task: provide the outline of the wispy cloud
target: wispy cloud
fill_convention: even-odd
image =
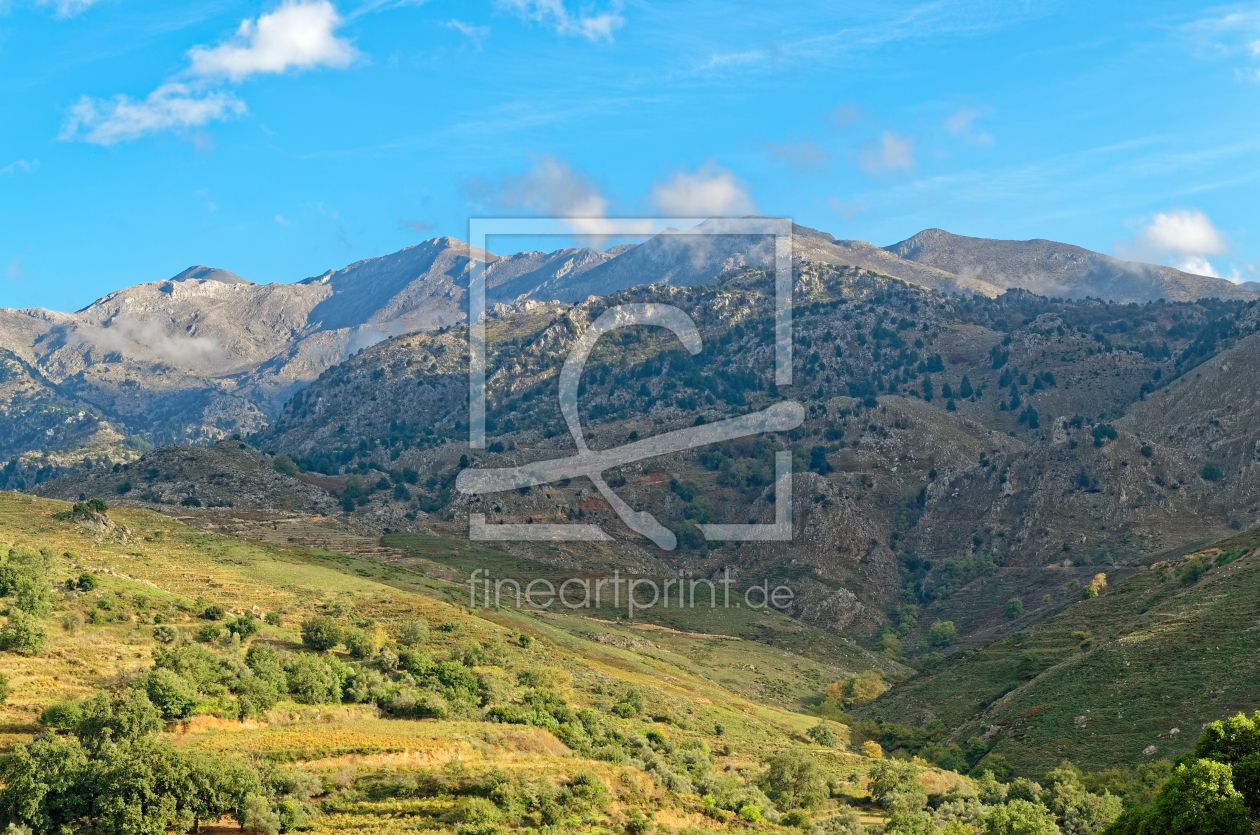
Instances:
[[[287,219],[280,214],[276,214],[274,219],[276,223],[282,226],[286,227],[291,226],[291,221]]]
[[[413,220],[409,221],[400,221],[400,227],[410,229],[418,233],[423,234],[427,233],[437,228],[438,224],[435,222],[431,222],[423,220]]]
[[[583,37],[593,42],[601,40],[612,41],[614,32],[625,24],[625,19],[620,14],[621,5],[619,1],[603,12],[589,9],[577,14],[570,12],[563,0],[497,0],[497,5],[523,18],[543,25],[562,35]]]
[[[101,0],[39,0],[39,5],[53,7],[55,16],[60,19],[67,19],[78,15],[94,5]]]
[[[28,173],[39,168],[39,159],[34,159],[30,160],[18,159],[0,169],[0,175],[13,176],[16,172]]]
[[[943,121],[943,128],[949,133],[971,143],[983,146],[991,146],[994,142],[994,137],[989,133],[976,130],[973,125],[974,121],[983,114],[982,110],[970,107],[961,106]]]
[[[864,213],[868,210],[868,206],[866,202],[860,200],[853,204],[849,204],[839,197],[833,197],[828,200],[828,205],[831,210],[842,217],[850,220],[860,214]]]
[[[900,170],[909,173],[915,168],[914,149],[914,141],[912,137],[904,137],[891,130],[882,132],[879,142],[871,142],[858,155],[858,165],[864,171],[870,174],[881,174]]]
[[[830,158],[829,152],[808,135],[803,140],[780,143],[765,142],[759,143],[770,157],[780,162],[795,171],[803,173],[815,170],[828,162]]]
[[[534,159],[530,167],[521,175],[502,175],[496,180],[472,179],[463,183],[463,191],[473,199],[509,211],[524,210],[541,216],[567,218],[570,229],[579,234],[594,234],[599,225],[586,222],[607,217],[611,202],[595,179],[564,160],[551,155],[543,155]]]
[[[121,94],[109,100],[94,99],[84,96],[71,108],[60,135],[61,139],[82,141],[108,146],[118,142],[131,140],[155,131],[201,127],[211,122],[233,118],[247,112],[244,102],[228,91],[199,92],[194,86],[180,83],[167,83],[158,88],[140,102]]]
[[[657,183],[652,190],[651,201],[663,216],[684,217],[740,217],[755,212],[755,205],[745,184],[736,177],[732,171],[712,161],[708,161],[693,171],[680,170],[664,181]]]
[[[490,35],[491,30],[489,26],[478,26],[455,19],[451,19],[443,24],[445,27],[455,29],[470,39],[477,50],[481,49],[482,42]]]
[[[16,257],[11,260],[5,265],[4,270],[6,280],[16,283],[24,282],[28,277],[21,263],[28,257],[24,254]]]
[[[141,101],[122,94],[106,100],[84,96],[70,109],[59,138],[108,145],[128,141],[156,131],[198,129],[210,123],[238,117],[246,112],[246,105],[234,92],[215,85],[224,81],[240,82],[251,75],[326,67],[346,67],[359,55],[350,42],[334,33],[343,21],[328,0],[287,0],[278,8],[253,20],[243,20],[233,37],[214,47],[198,46],[189,51],[190,65],[179,80],[165,82]],[[213,147],[201,134],[197,141],[199,148]]]

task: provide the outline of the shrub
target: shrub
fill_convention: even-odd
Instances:
[[[286,666],[288,689],[297,701],[309,704],[335,704],[341,702],[341,681],[330,666],[316,656],[299,654],[293,657]]]
[[[84,572],[77,578],[76,585],[77,589],[83,591],[90,591],[98,587],[98,582],[96,578],[92,573]]]
[[[816,743],[823,746],[832,747],[836,745],[838,741],[835,734],[824,720],[818,723],[807,731],[807,736]]]
[[[870,759],[883,759],[883,748],[876,742],[872,740],[868,740],[862,744],[861,749],[862,755]]]
[[[945,621],[937,620],[930,626],[928,634],[928,641],[931,646],[938,647],[945,647],[950,645],[958,640],[958,635],[956,627],[952,621]]]
[[[53,704],[43,710],[38,719],[39,723],[47,727],[54,728],[58,730],[67,731],[73,730],[78,724],[82,717],[82,704],[77,700],[72,699]]]
[[[223,628],[216,624],[206,624],[199,629],[197,637],[201,642],[212,643],[217,641],[223,636]]]
[[[264,619],[267,624],[273,626],[278,627],[282,625],[282,619],[280,613],[272,611],[266,614]]]
[[[1208,461],[1203,466],[1201,473],[1202,479],[1210,481],[1216,481],[1220,479],[1222,475],[1221,469],[1218,463],[1213,461]]]
[[[1006,618],[1013,620],[1021,617],[1024,613],[1024,609],[1021,598],[1013,598],[1008,601],[1004,614]]]
[[[301,625],[301,636],[303,644],[310,649],[321,652],[335,648],[343,640],[343,630],[339,623],[332,617],[325,615],[317,615],[304,620]]]
[[[232,633],[240,636],[242,640],[246,639],[257,633],[260,627],[257,617],[251,612],[247,611],[227,624],[227,629]]]
[[[405,646],[415,646],[426,642],[429,637],[429,627],[423,620],[411,620],[402,623],[399,630],[398,642]]]
[[[226,615],[226,610],[221,605],[210,605],[205,608],[201,616],[205,619],[215,621],[219,621],[224,619]]]
[[[294,461],[287,455],[280,455],[275,458],[273,462],[273,469],[280,474],[292,477],[298,476],[298,468]]]
[[[173,643],[179,638],[180,632],[178,628],[172,625],[166,624],[154,626],[153,635],[154,639],[160,643],[167,644]]]
[[[10,612],[7,623],[0,630],[0,649],[28,656],[42,654],[46,649],[49,636],[47,630],[32,616],[20,610],[15,609]]]
[[[145,674],[141,682],[150,701],[166,721],[181,719],[190,715],[197,700],[196,692],[183,678],[171,670],[163,668],[154,668]]]

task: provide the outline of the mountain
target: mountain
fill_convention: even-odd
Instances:
[[[934,618],[957,620],[967,642],[991,640],[1016,628],[1000,615],[1009,597],[1021,595],[1031,604],[1071,579],[1087,582],[1100,569],[1121,578],[1152,557],[1226,535],[1233,523],[1259,523],[1260,473],[1253,462],[1260,421],[1232,392],[1249,389],[1260,343],[1255,302],[1162,303],[1139,306],[1048,299],[1023,291],[947,298],[875,273],[808,261],[797,278],[795,385],[783,390],[769,385],[772,362],[764,347],[770,304],[770,277],[754,266],[702,287],[642,286],[573,304],[527,302],[496,307],[487,328],[489,450],[467,448],[467,331],[457,327],[385,340],[328,372],[288,403],[275,422],[253,438],[260,448],[293,456],[300,468],[327,476],[338,496],[352,477],[368,489],[347,506],[353,517],[370,528],[466,536],[469,513],[485,513],[490,521],[563,521],[578,513],[616,532],[616,542],[557,552],[520,542],[505,547],[530,561],[629,566],[641,571],[734,571],[790,579],[798,594],[792,613],[813,624],[873,641],[891,624],[909,651],[927,651],[926,633]],[[464,459],[480,466],[508,466],[570,454],[573,447],[553,394],[558,366],[584,325],[612,304],[650,300],[678,305],[695,316],[707,347],[693,360],[682,358],[672,335],[647,331],[602,347],[584,381],[583,426],[594,449],[759,409],[787,395],[807,408],[804,426],[772,439],[796,456],[797,531],[791,543],[691,544],[674,552],[660,551],[626,530],[585,480],[491,497],[462,496],[453,486]],[[731,523],[766,518],[771,448],[736,446],[660,457],[616,472],[624,499],[677,532],[705,516]],[[680,494],[669,489],[670,480],[694,483]],[[1000,583],[984,572],[1004,569]],[[912,622],[899,607],[917,610]]]
[[[142,283],[111,293],[74,314],[37,310],[0,310],[0,345],[39,377],[48,401],[96,416],[120,436],[152,443],[203,443],[267,427],[290,396],[354,353],[387,337],[447,327],[466,320],[471,263],[484,262],[489,304],[558,300],[571,303],[644,285],[710,286],[733,274],[772,266],[770,237],[724,234],[722,219],[703,223],[707,235],[666,232],[638,244],[622,244],[608,250],[576,248],[498,256],[450,238],[439,238],[290,284],[257,284],[228,271],[198,264],[167,280]],[[795,269],[816,264],[891,277],[945,294],[999,296],[1009,287],[1026,287],[1073,297],[1110,295],[1120,300],[1153,296],[1190,299],[1213,294],[1221,298],[1254,298],[1233,284],[1148,265],[1125,264],[1079,248],[1047,242],[983,241],[929,230],[886,250],[797,225],[792,228]],[[41,440],[16,429],[8,435],[28,438],[8,453],[78,451],[80,435],[55,432]]]
[[[1201,298],[1250,299],[1256,296],[1253,292],[1223,279],[1194,275],[1168,267],[1120,260],[1075,246],[1047,240],[1011,241],[960,236],[938,229],[928,229],[885,249],[899,258],[934,267],[958,276],[978,279],[1003,288],[1018,287],[1048,297],[1084,298],[1091,297],[1123,303],[1155,301],[1161,298],[1171,301],[1194,301]]]
[[[1260,636],[1254,625],[1254,614],[1260,604],[1260,534],[1256,529],[1173,558],[1147,562],[1134,577],[1117,584],[1111,574],[1100,596],[1082,600],[1082,586],[1065,577],[1062,588],[1051,591],[1057,612],[1039,622],[1019,619],[1019,632],[999,640],[965,647],[925,665],[924,671],[860,710],[860,717],[915,727],[935,718],[950,729],[946,741],[1004,757],[1021,773],[1042,773],[1066,759],[1088,769],[1123,767],[1139,762],[1173,758],[1190,750],[1206,723],[1256,709],[1260,695],[1254,671]]]

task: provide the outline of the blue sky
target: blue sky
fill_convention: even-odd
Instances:
[[[439,235],[465,238],[469,216],[547,214],[583,216],[741,214],[785,216],[836,235],[889,245],[929,226],[980,237],[1057,239],[1102,251],[1250,280],[1260,253],[1260,3],[1216,7],[1177,3],[896,3],[639,2],[328,0],[178,3],[141,0],[0,0],[0,306],[74,310],[123,285],[166,278],[195,263],[227,268],[257,282],[294,281]],[[547,242],[503,242],[503,251]]]

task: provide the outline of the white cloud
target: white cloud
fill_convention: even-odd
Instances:
[[[1220,255],[1228,251],[1228,245],[1224,235],[1200,209],[1176,209],[1155,214],[1134,240],[1139,250],[1163,257],[1170,254],[1191,255]]]
[[[449,28],[455,29],[470,39],[473,43],[475,48],[479,50],[483,40],[489,36],[491,30],[489,26],[478,26],[455,19],[453,19],[442,24]]]
[[[693,172],[679,171],[668,180],[655,185],[650,199],[662,215],[678,217],[711,217],[715,216],[736,217],[747,215],[754,211],[755,207],[746,187],[730,170],[710,161],[703,164]]]
[[[39,159],[28,160],[18,159],[0,169],[0,175],[5,175],[12,176],[15,172],[29,173],[39,167]]]
[[[1194,255],[1186,257],[1171,265],[1182,271],[1198,275],[1220,278],[1219,274],[1210,262],[1203,256]]]
[[[912,171],[915,165],[913,137],[903,137],[892,131],[884,131],[878,143],[871,143],[858,156],[859,167],[868,173],[875,174],[897,170]]]
[[[967,141],[976,144],[986,146],[992,145],[994,141],[993,136],[985,131],[977,132],[973,126],[973,121],[984,113],[979,109],[962,106],[943,121],[943,126],[946,131]]]
[[[83,96],[71,109],[59,138],[75,139],[105,146],[133,139],[153,131],[199,127],[213,121],[232,118],[246,112],[245,104],[232,93],[224,91],[201,93],[188,84],[168,83],[159,87],[143,101],[135,101],[122,94],[106,101]]]
[[[1229,250],[1229,238],[1220,231],[1203,211],[1196,209],[1172,209],[1154,215],[1143,223],[1141,228],[1131,241],[1118,242],[1114,249],[1117,256],[1125,259],[1167,263],[1183,271],[1205,276],[1220,277],[1219,273],[1208,260],[1208,256],[1227,254]]]
[[[335,8],[326,0],[311,2],[294,2],[290,0],[272,13],[261,15],[256,21],[248,20],[242,21],[233,39],[212,48],[197,46],[189,52],[192,73],[203,77],[226,77],[236,81],[257,73],[281,73],[291,68],[309,69],[321,66],[344,67],[350,64],[358,54],[348,40],[336,36],[335,31],[342,21]]]
[[[276,11],[242,22],[233,38],[213,48],[198,46],[189,51],[190,65],[184,76],[194,76],[193,82],[171,81],[160,86],[140,102],[122,94],[107,100],[84,96],[71,108],[59,138],[105,145],[131,140],[155,131],[195,128],[244,114],[246,105],[231,91],[211,88],[212,80],[240,81],[255,73],[279,73],[291,69],[308,69],[321,66],[345,67],[359,55],[351,44],[333,33],[342,21],[332,4],[326,0],[305,1],[287,0]],[[201,132],[193,134],[194,141],[200,149],[213,148],[213,141]]]
[[[53,6],[55,11],[55,16],[61,19],[65,19],[76,16],[101,0],[40,0],[40,5],[45,6]]]
[[[465,189],[474,199],[487,201],[505,210],[525,210],[541,216],[568,219],[568,225],[575,233],[599,235],[599,224],[587,222],[606,218],[611,203],[594,179],[565,161],[551,155],[544,155],[535,159],[529,169],[522,175],[505,175],[495,182],[476,179],[465,184]]]
[[[291,225],[291,221],[290,221],[279,214],[277,214],[274,219],[279,225],[287,227]]]
[[[596,12],[592,10],[576,15],[570,12],[562,0],[498,0],[498,5],[524,18],[541,24],[562,35],[575,35],[584,37],[593,42],[600,40],[613,41],[613,32],[625,25],[625,20],[619,13],[620,3],[615,3],[609,11]]]
[[[113,319],[107,326],[79,325],[69,334],[67,341],[73,345],[92,346],[105,353],[116,351],[133,359],[163,360],[187,368],[217,368],[227,360],[218,339],[213,337],[188,336],[180,332],[168,333],[157,320],[144,321],[124,316]]]
[[[1260,39],[1251,42],[1248,47],[1253,57],[1260,57]]]
[[[761,145],[770,156],[777,159],[793,170],[800,172],[808,172],[821,166],[829,160],[830,154],[809,136],[800,141],[780,143],[762,142]]]

